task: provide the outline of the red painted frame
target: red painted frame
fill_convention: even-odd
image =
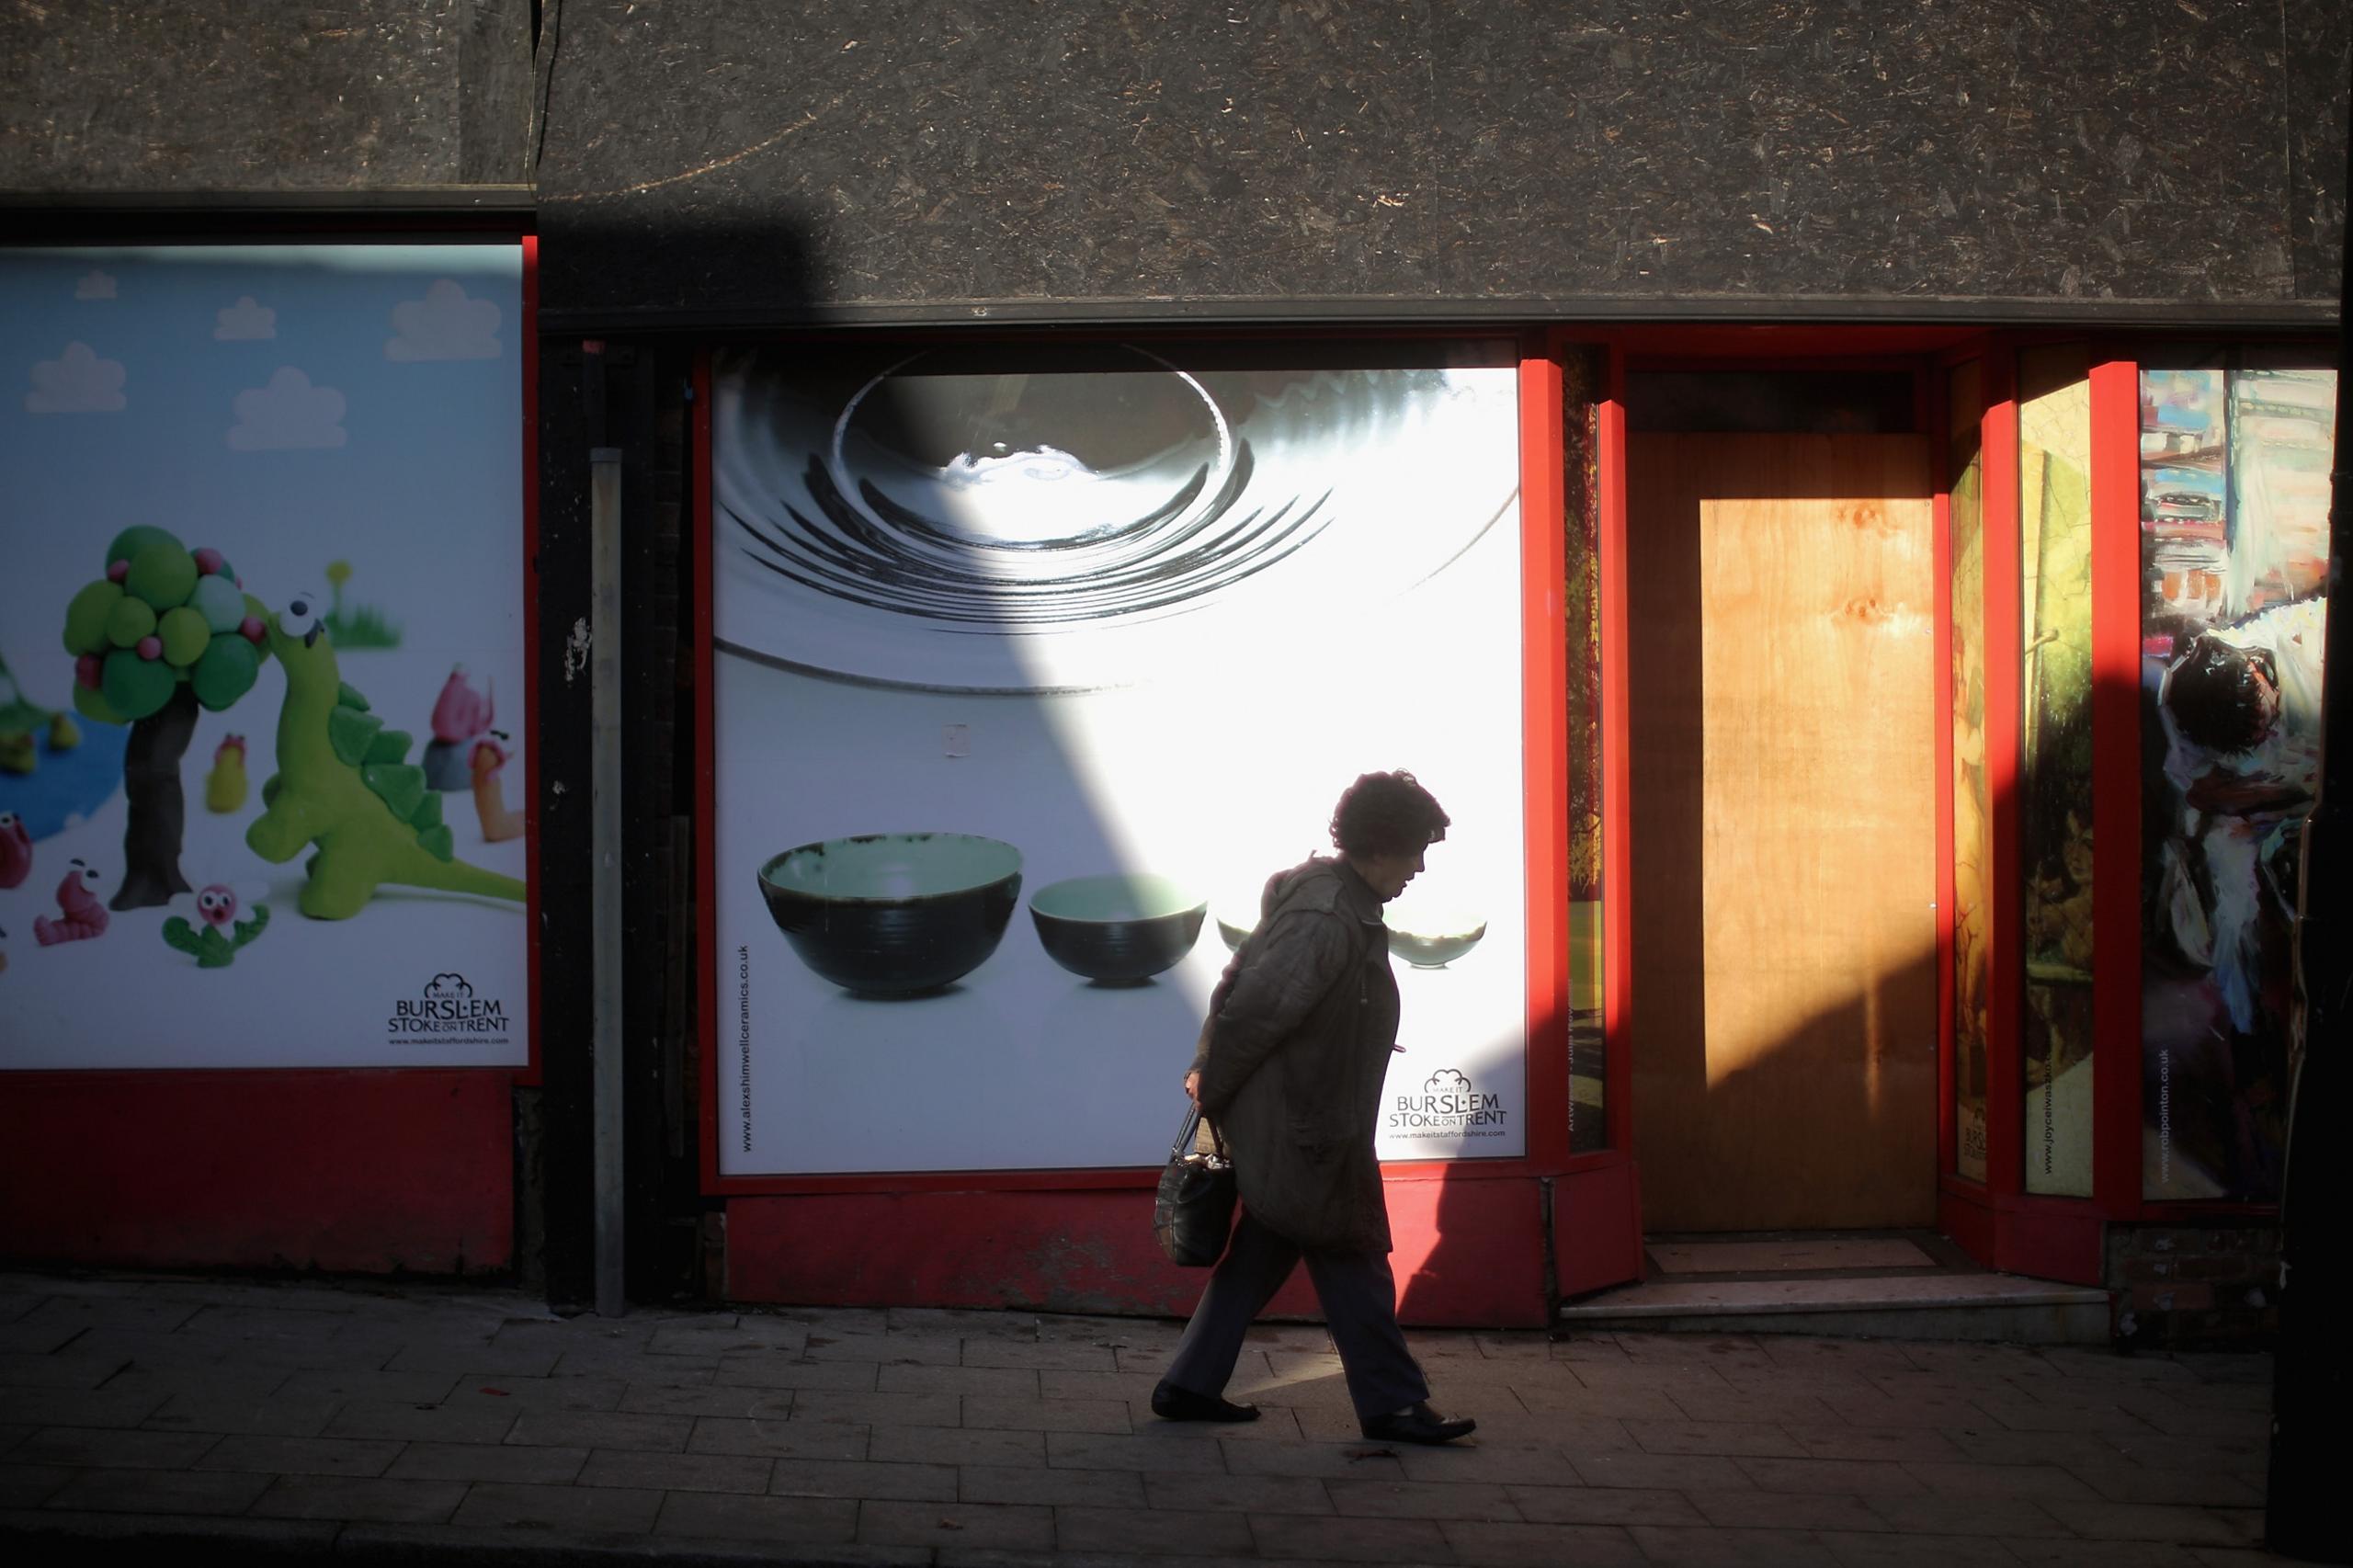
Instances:
[[[1604,544],[1605,563],[1623,557],[1624,376],[1627,369],[1734,370],[1768,365],[1778,370],[1889,369],[1909,361],[1919,381],[1914,411],[1931,443],[1933,566],[1936,596],[1932,619],[1937,687],[1937,909],[1938,1059],[1937,1187],[1938,1222],[1981,1256],[1992,1257],[1995,1229],[1985,1189],[1951,1173],[1958,1145],[1952,1072],[1954,1049],[1952,735],[1949,463],[1946,374],[1970,358],[1992,367],[1997,348],[1994,336],[1977,329],[1945,327],[1661,327],[1612,329],[1597,335],[1612,343],[1615,404],[1605,415],[1603,449],[1604,528],[1618,529]],[[1608,1005],[1626,1026],[1627,1050],[1612,1023],[1612,1067],[1631,1069],[1631,953],[1612,952]],[[1619,721],[1614,733],[1621,749],[1627,704],[1623,683],[1622,570],[1616,586],[1620,631],[1614,643],[1605,619],[1605,660],[1620,676],[1608,690],[1605,711]],[[1610,1093],[1612,1142],[1631,1152],[1631,1094],[1613,1079]],[[1981,407],[1981,471],[1989,494],[1997,482],[1983,437],[1992,410]],[[1621,846],[1608,872],[1613,888],[1631,888]],[[2010,541],[2015,567],[2015,419],[2008,461],[2012,506]],[[1609,775],[1612,797],[1622,800],[1623,761]],[[1622,812],[1606,806],[1618,835],[1627,829]]]
[[[1936,687],[1935,709],[1937,881],[1935,931],[1938,1008],[1938,1100],[1937,1171],[1938,1185],[1958,1165],[1957,1092],[1954,1084],[1957,985],[1954,972],[1956,883],[1953,869],[1955,849],[1952,644],[1953,641],[1951,506],[1950,377],[1961,358],[1938,358],[1930,369],[1923,424],[1931,436],[1933,620],[1932,642]]]
[[[2023,1112],[2011,1113],[2023,1082],[2020,1019],[2023,998],[2022,886],[2018,863],[2021,811],[2019,745],[2023,679],[2016,340],[1997,334],[1990,343],[1984,364],[1985,411],[1981,427],[1982,527],[1985,614],[1985,748],[1992,866],[1987,881],[1989,915],[1987,1191],[1999,1199],[2023,1193]]]
[[[1525,1160],[1555,1167],[1569,1156],[1569,1022],[1572,1005],[1565,893],[1569,884],[1567,671],[1565,612],[1565,487],[1562,369],[1540,337],[1523,346],[1518,372],[1523,665],[1523,815],[1527,948],[1525,1104],[1529,1107]]]
[[[311,1267],[356,1272],[470,1270],[510,1266],[514,1243],[512,1088],[538,1083],[541,1073],[540,909],[541,880],[536,849],[527,862],[529,1058],[523,1066],[41,1071],[7,1074],[0,1098],[0,1191],[46,1194],[45,1203],[12,1202],[0,1210],[0,1251],[16,1260],[147,1267]],[[515,233],[520,252],[524,601],[527,842],[537,845],[538,278],[536,235]],[[358,225],[331,224],[333,244],[390,243],[402,236]],[[467,233],[463,243],[497,243],[494,233]]]
[[[1566,678],[1564,643],[1561,373],[1542,335],[1523,335],[1518,343],[1523,641],[1523,787],[1527,880],[1527,1092],[1530,1120],[1526,1154],[1511,1158],[1384,1163],[1388,1183],[1525,1180],[1608,1160],[1608,1154],[1569,1158],[1565,1119],[1546,1113],[1546,1094],[1565,1108],[1570,994],[1562,891],[1567,881]],[[692,429],[697,580],[693,613],[697,716],[697,895],[703,1025],[699,1074],[701,1188],[707,1195],[747,1198],[826,1194],[1143,1189],[1156,1185],[1158,1167],[724,1176],[718,1165],[718,1067],[720,1045],[715,898],[715,759],[710,516],[712,445],[710,361],[708,350],[696,359]]]
[[[1636,1002],[1632,982],[1631,787],[1630,633],[1627,563],[1627,486],[1626,358],[1621,345],[1610,344],[1607,394],[1596,408],[1601,606],[1604,969],[1603,1013],[1606,1047],[1605,1119],[1611,1152],[1631,1165],[1633,1159],[1633,1032]]]

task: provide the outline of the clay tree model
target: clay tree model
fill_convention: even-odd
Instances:
[[[298,907],[313,919],[343,919],[358,914],[387,882],[522,902],[528,894],[524,882],[453,859],[453,835],[441,818],[441,795],[426,788],[423,768],[404,760],[413,737],[384,727],[359,692],[343,683],[317,595],[300,595],[267,623],[267,642],[286,670],[286,694],[277,731],[277,773],[261,787],[266,811],[246,831],[247,846],[270,863],[284,863],[314,843]]]
[[[141,526],[119,532],[106,550],[106,575],[78,590],[66,608],[63,645],[76,659],[75,708],[87,718],[131,726],[123,772],[128,807],[122,881],[110,904],[117,911],[160,905],[190,890],[178,867],[186,812],[180,764],[193,733],[199,707],[216,711],[229,709],[253,687],[265,653],[264,606],[243,592],[233,572],[217,551],[188,549],[167,529]]]

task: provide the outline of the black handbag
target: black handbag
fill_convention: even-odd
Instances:
[[[1235,1176],[1220,1134],[1211,1123],[1212,1153],[1197,1149],[1202,1115],[1197,1105],[1189,1107],[1159,1181],[1154,1213],[1154,1236],[1172,1263],[1184,1267],[1212,1267],[1223,1254],[1231,1233],[1236,1197]]]

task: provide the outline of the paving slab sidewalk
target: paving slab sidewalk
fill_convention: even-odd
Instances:
[[[1246,1427],[1174,1426],[1151,1417],[1147,1401],[1180,1325],[1163,1321],[947,1310],[637,1311],[622,1320],[559,1316],[520,1293],[426,1285],[271,1282],[0,1272],[0,1544],[17,1560],[96,1547],[281,1560],[753,1562],[877,1568],[1182,1568],[1205,1563],[1653,1564],[2120,1564],[2161,1568],[2273,1561],[2259,1550],[2271,1361],[2264,1355],[2120,1356],[2105,1350],[1761,1336],[1433,1332],[1410,1335],[1443,1408],[1480,1418],[1476,1439],[1437,1450],[1371,1444],[1357,1434],[1330,1342],[1319,1328],[1272,1324],[1256,1331],[1233,1390],[1266,1413]]]

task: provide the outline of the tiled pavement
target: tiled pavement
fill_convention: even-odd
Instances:
[[[1178,1326],[1165,1322],[936,1311],[675,1312],[561,1320],[524,1295],[417,1286],[345,1286],[0,1273],[0,1550],[77,1551],[84,1540],[182,1552],[208,1544],[249,1559],[606,1561],[1181,1568],[1188,1561],[1538,1564],[2221,1564],[2257,1562],[2270,1361],[2256,1355],[2121,1358],[2108,1351],[1769,1337],[1415,1334],[1441,1407],[1477,1415],[1480,1436],[1451,1449],[1388,1449],[1357,1436],[1325,1335],[1306,1326],[1260,1328],[1235,1384],[1267,1412],[1249,1427],[1176,1426],[1152,1419],[1146,1402]]]

